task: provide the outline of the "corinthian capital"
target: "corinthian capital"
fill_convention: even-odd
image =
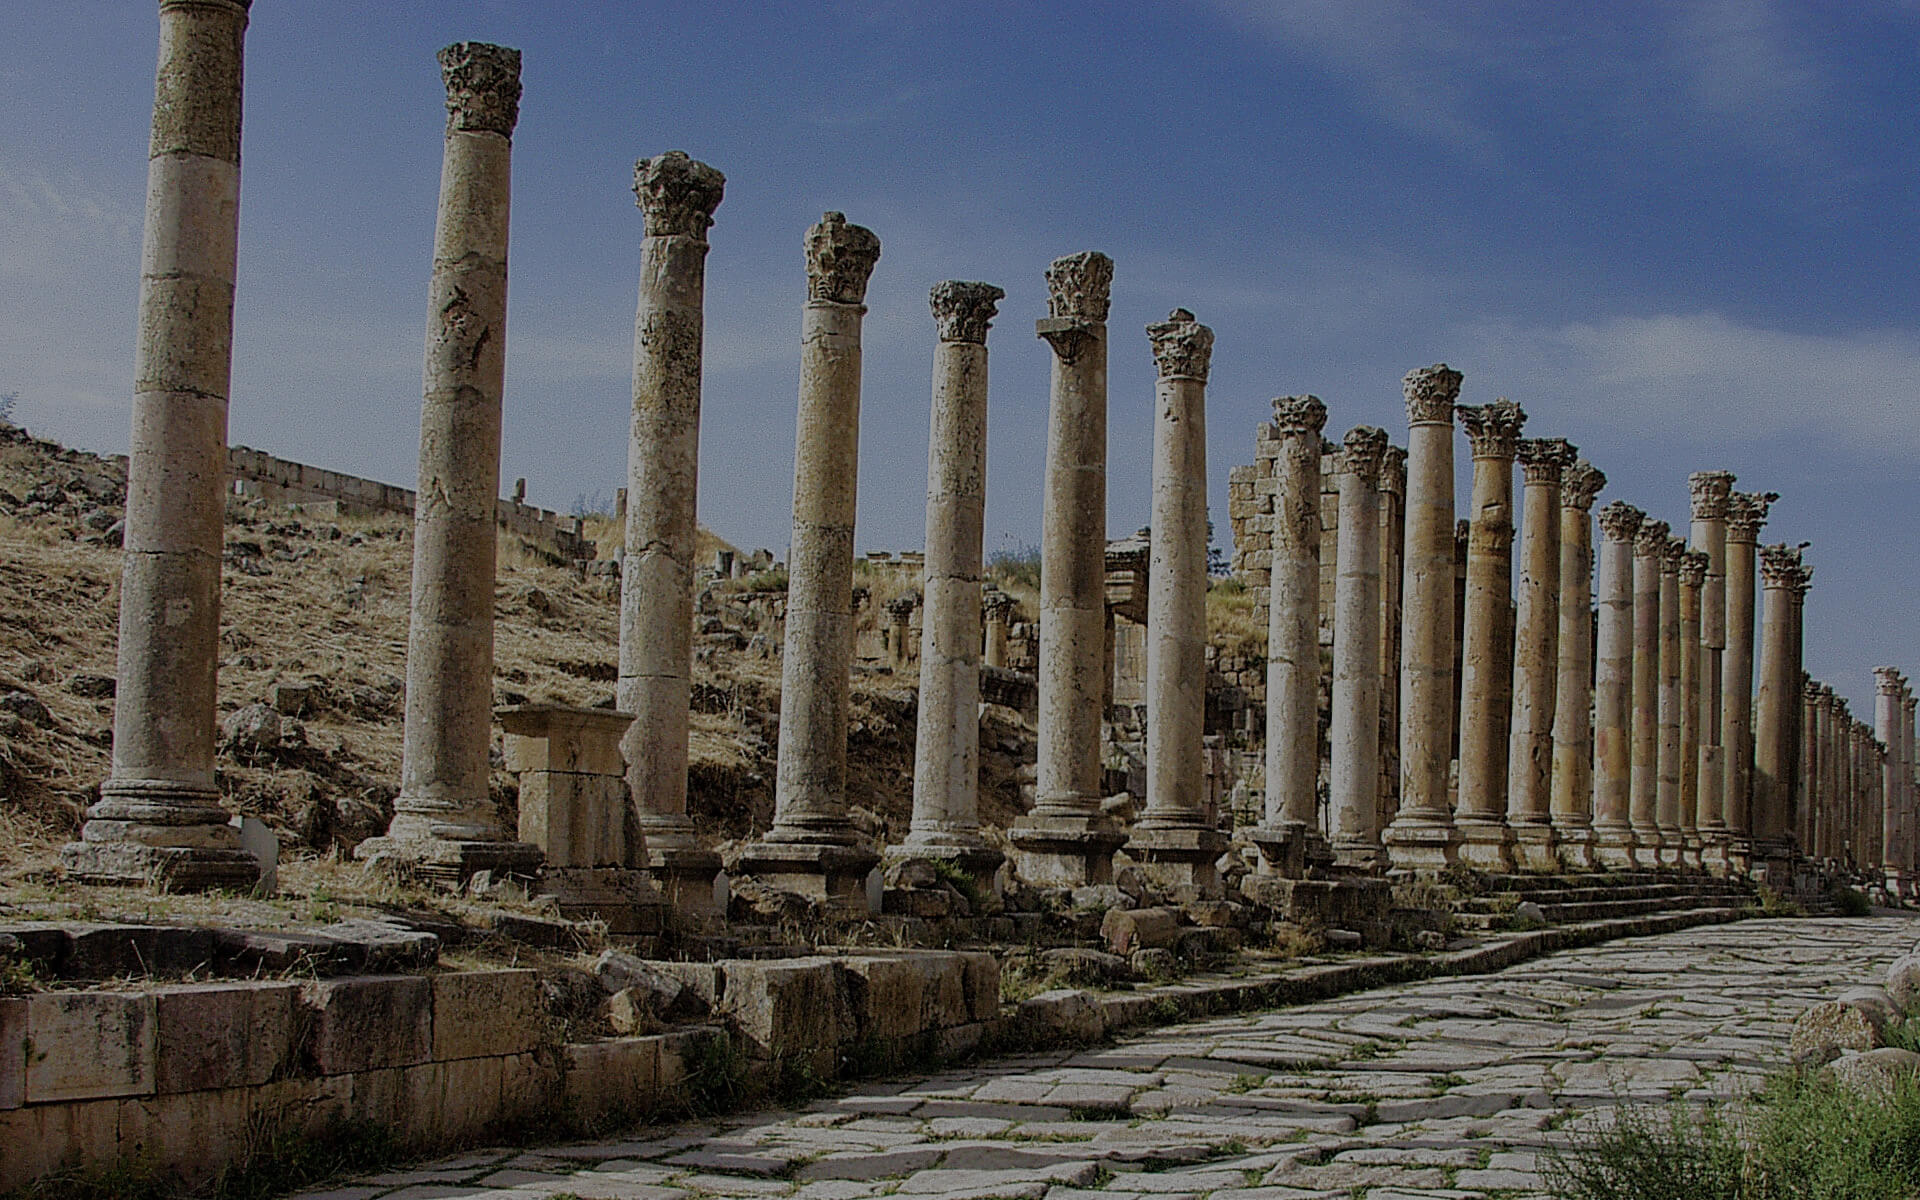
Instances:
[[[689,236],[703,240],[724,193],[725,177],[720,171],[675,149],[654,157],[635,161],[633,189],[638,207],[643,211],[645,236]]]
[[[1606,484],[1606,477],[1602,472],[1584,460],[1578,460],[1565,470],[1562,477],[1561,505],[1588,511]]]
[[[1500,397],[1490,404],[1458,407],[1461,423],[1469,438],[1473,457],[1512,460],[1516,453],[1518,440],[1526,419],[1525,411],[1516,403]]]
[[[1108,318],[1114,263],[1106,254],[1089,251],[1063,257],[1052,261],[1045,273],[1049,289],[1049,315],[1054,318],[1103,324]]]
[[[1359,426],[1349,431],[1344,440],[1340,463],[1340,470],[1356,476],[1367,486],[1377,486],[1388,441],[1385,431],[1377,427]]]
[[[1728,516],[1730,496],[1735,477],[1730,471],[1704,471],[1691,474],[1688,480],[1691,504],[1690,518],[1697,521],[1724,520]]]
[[[842,213],[829,211],[807,232],[805,247],[810,300],[846,304],[863,304],[869,277],[880,255],[880,240],[870,229],[848,223]]]
[[[449,131],[492,132],[510,138],[517,123],[519,101],[522,95],[520,50],[479,42],[458,42],[438,51],[446,95]]]
[[[1750,543],[1757,542],[1759,531],[1768,518],[1771,503],[1778,499],[1778,492],[1754,493],[1733,492],[1730,496],[1728,519],[1728,536],[1731,540]]]
[[[1404,496],[1406,487],[1407,449],[1389,444],[1384,450],[1376,484],[1378,490],[1385,494]]]
[[[1629,542],[1633,540],[1645,518],[1644,512],[1622,500],[1616,500],[1601,509],[1597,516],[1597,520],[1605,536],[1616,541]]]
[[[1205,382],[1209,373],[1214,334],[1210,328],[1198,323],[1190,310],[1174,309],[1166,321],[1149,324],[1147,329],[1160,379],[1189,379]]]
[[[1704,551],[1686,549],[1682,554],[1679,565],[1680,582],[1683,587],[1698,588],[1703,587],[1710,564],[1710,556]]]
[[[1568,440],[1557,438],[1523,439],[1517,443],[1516,455],[1523,467],[1525,482],[1529,484],[1560,485],[1566,470],[1577,458],[1577,449]]]
[[[1759,570],[1764,587],[1792,588],[1800,575],[1801,559],[1798,551],[1783,543],[1777,543],[1759,547]]]
[[[1682,567],[1687,549],[1685,539],[1669,536],[1665,545],[1660,549],[1662,574],[1678,574]]]
[[[1905,681],[1898,669],[1890,665],[1872,668],[1876,681],[1876,693],[1882,695],[1897,696],[1902,693]]]
[[[1656,520],[1642,520],[1635,537],[1634,550],[1636,557],[1663,557],[1670,540],[1670,527],[1667,522]]]
[[[948,280],[934,285],[930,293],[930,302],[940,341],[984,344],[991,321],[997,312],[997,302],[1006,295],[1003,289],[987,283]]]
[[[1327,408],[1317,397],[1312,395],[1277,397],[1272,402],[1275,430],[1281,437],[1319,435],[1327,420]]]
[[[1455,406],[1463,380],[1463,374],[1442,363],[1412,371],[1403,378],[1403,389],[1410,425],[1437,423],[1451,425]]]

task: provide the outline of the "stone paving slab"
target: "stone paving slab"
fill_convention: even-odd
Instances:
[[[1301,1200],[1319,1198],[1466,1200],[1539,1194],[1545,1153],[1610,1120],[1616,1105],[1739,1095],[1784,1061],[1792,1017],[1846,984],[1872,981],[1920,935],[1920,919],[1885,916],[1870,919],[1756,920],[1561,951],[1486,975],[1430,978],[1294,1007],[1146,1031],[1108,1047],[1027,1055],[927,1077],[861,1084],[798,1111],[748,1114],[592,1143],[466,1154],[308,1192],[300,1200],[471,1200],[571,1195],[587,1200],[860,1200],[887,1195],[946,1200]]]

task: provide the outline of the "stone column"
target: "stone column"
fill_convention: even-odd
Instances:
[[[916,598],[911,593],[886,602],[885,609],[888,619],[888,647],[891,668],[896,675],[904,675],[913,660],[910,643],[912,614],[917,606]]]
[[[1004,857],[981,837],[978,812],[980,662],[988,383],[987,332],[1004,289],[987,283],[948,281],[933,286],[929,299],[938,332],[932,387],[919,699],[911,831],[899,851],[900,855],[949,861],[986,891]]]
[[[628,790],[644,844],[631,847],[635,863],[645,863],[671,902],[688,911],[711,911],[719,856],[702,845],[686,809],[703,332],[704,272],[712,215],[723,197],[723,174],[677,150],[635,163],[633,191],[643,216],[640,281],[634,333],[633,382],[620,606],[617,707],[636,716],[621,738]]]
[[[802,353],[774,816],[771,829],[741,855],[738,868],[775,886],[860,912],[866,909],[865,876],[879,859],[850,822],[846,792],[852,646],[852,573],[861,378],[861,326],[867,282],[880,254],[879,239],[869,229],[848,223],[840,212],[828,212],[808,232],[805,243],[808,289],[801,334]]]
[[[1147,803],[1127,845],[1128,852],[1156,882],[1201,898],[1219,898],[1223,885],[1215,863],[1229,842],[1209,818],[1204,745],[1207,634],[1205,606],[1208,527],[1206,506],[1205,391],[1214,334],[1187,310],[1175,309],[1166,321],[1147,326],[1158,371],[1153,467],[1147,637]]]
[[[1594,715],[1593,800],[1597,858],[1603,866],[1628,870],[1637,865],[1631,819],[1632,720],[1634,701],[1634,546],[1645,514],[1617,499],[1597,515],[1603,538],[1599,559],[1599,611]]]
[[[1679,794],[1679,821],[1682,843],[1680,865],[1695,869],[1703,866],[1700,824],[1699,756],[1703,716],[1701,677],[1706,654],[1701,635],[1702,592],[1709,567],[1709,556],[1703,551],[1687,550],[1679,565],[1679,689],[1680,703]]]
[[[1053,353],[1043,516],[1037,772],[1034,808],[1007,831],[1019,870],[1028,882],[1045,886],[1076,886],[1110,881],[1112,853],[1126,838],[1101,812],[1101,732],[1105,666],[1105,558],[1107,366],[1107,316],[1114,263],[1104,254],[1085,252],[1056,260],[1048,269],[1049,314],[1036,328]]]
[[[1560,868],[1551,822],[1551,785],[1558,657],[1561,544],[1561,495],[1563,474],[1574,462],[1577,452],[1565,439],[1528,439],[1520,442],[1516,451],[1525,473],[1520,577],[1518,585],[1507,787],[1507,819],[1514,835],[1516,860],[1522,870],[1551,871]]]
[[[1809,678],[1803,690],[1804,724],[1806,743],[1803,773],[1806,778],[1807,829],[1806,854],[1817,861],[1827,856],[1826,840],[1830,823],[1827,816],[1828,796],[1826,784],[1829,751],[1826,744],[1827,714],[1826,692],[1823,685]]]
[[[1642,522],[1634,545],[1633,671],[1631,719],[1631,790],[1629,818],[1634,835],[1636,865],[1646,869],[1659,866],[1660,838],[1657,819],[1658,781],[1660,662],[1660,580],[1662,564],[1670,538],[1667,522],[1648,520]]]
[[[1380,670],[1378,475],[1387,446],[1387,435],[1380,429],[1362,426],[1347,433],[1341,458],[1330,741],[1330,798],[1333,816],[1333,848],[1338,864],[1350,870],[1371,871],[1381,865],[1381,847],[1377,825],[1379,688]]]
[[[1858,870],[1864,875],[1876,870],[1880,861],[1880,825],[1878,800],[1875,790],[1879,773],[1877,746],[1870,726],[1863,722],[1857,722],[1854,727],[1855,761],[1855,785],[1859,800],[1860,852],[1858,858]]]
[[[1655,784],[1655,821],[1659,839],[1656,860],[1661,867],[1680,866],[1685,845],[1680,820],[1680,755],[1682,747],[1682,698],[1680,689],[1681,625],[1678,573],[1686,550],[1684,540],[1670,536],[1660,554],[1657,701],[1657,730]]]
[[[1395,869],[1436,870],[1455,864],[1458,844],[1448,794],[1454,702],[1454,540],[1453,415],[1463,376],[1443,363],[1409,372],[1403,384],[1409,423],[1407,463],[1400,714],[1401,794],[1398,812],[1383,837]]]
[[[1404,531],[1407,455],[1405,449],[1389,444],[1384,452],[1377,482],[1380,565],[1380,664],[1379,771],[1376,832],[1385,831],[1398,809],[1400,777],[1399,729],[1399,691],[1402,617],[1401,591],[1404,562]]]
[[[1512,835],[1506,821],[1506,729],[1511,689],[1512,652],[1506,614],[1512,590],[1512,467],[1526,413],[1515,403],[1502,399],[1483,406],[1461,406],[1459,413],[1472,445],[1473,469],[1470,534],[1463,639],[1457,821],[1462,841],[1460,859],[1469,865],[1499,872],[1513,868]]]
[[[1690,545],[1708,556],[1707,574],[1701,593],[1701,726],[1697,768],[1699,797],[1697,822],[1701,836],[1701,857],[1703,865],[1726,870],[1726,828],[1723,813],[1725,757],[1723,743],[1724,656],[1727,630],[1726,535],[1733,475],[1723,470],[1690,474]]]
[[[1810,842],[1803,832],[1807,795],[1804,761],[1810,751],[1810,740],[1804,736],[1806,711],[1804,692],[1807,676],[1804,659],[1804,612],[1806,595],[1810,590],[1814,569],[1797,553],[1794,575],[1789,585],[1789,616],[1791,628],[1789,633],[1790,677],[1793,681],[1789,702],[1793,717],[1789,724],[1788,754],[1787,829],[1790,852],[1796,859],[1808,853]]]
[[[1902,864],[1904,889],[1910,895],[1914,889],[1912,881],[1920,862],[1920,845],[1920,828],[1915,827],[1920,815],[1916,810],[1915,745],[1916,723],[1916,698],[1910,689],[1902,698],[1903,717],[1901,722],[1902,752],[1901,782],[1902,788],[1902,821],[1903,841],[1900,858]]]
[[[1320,735],[1317,698],[1320,669],[1318,630],[1321,525],[1319,510],[1320,469],[1326,408],[1318,398],[1308,395],[1274,399],[1274,489],[1269,600],[1265,765],[1266,792],[1265,821],[1252,835],[1268,872],[1299,878],[1311,867],[1331,864],[1332,852],[1318,825],[1317,792]]]
[[[1798,669],[1793,652],[1792,591],[1800,569],[1799,552],[1781,543],[1759,549],[1763,596],[1759,695],[1755,718],[1756,755],[1750,830],[1768,883],[1776,887],[1787,887],[1790,852],[1788,807],[1792,773],[1792,742],[1800,724],[1796,706],[1799,695]]]
[[[1755,575],[1758,536],[1775,493],[1732,493],[1730,497],[1727,536],[1727,635],[1722,694],[1722,741],[1725,761],[1721,810],[1728,838],[1724,862],[1714,865],[1744,872],[1751,858],[1750,796],[1754,757],[1753,724]]]
[[[1013,601],[1009,596],[996,591],[988,594],[985,601],[985,633],[984,666],[1007,670],[1009,645],[1009,630]]]
[[[414,542],[401,783],[387,835],[356,846],[356,857],[406,866],[431,878],[460,881],[479,870],[530,872],[541,862],[538,847],[512,840],[500,829],[489,790],[493,661],[493,604],[505,339],[511,135],[520,98],[519,51],[481,43],[458,43],[440,51],[449,112],[431,284]]]
[[[1850,869],[1856,865],[1856,851],[1858,844],[1858,807],[1855,792],[1854,725],[1846,699],[1836,695],[1834,726],[1835,754],[1835,787],[1837,800],[1836,843],[1837,857],[1843,868]]]
[[[1606,482],[1605,475],[1582,459],[1564,471],[1560,496],[1560,550],[1556,686],[1552,738],[1553,745],[1551,813],[1554,840],[1560,859],[1572,870],[1589,870],[1595,865],[1592,824],[1593,686],[1592,601],[1593,556],[1590,508]]]
[[[238,212],[243,46],[248,10],[245,0],[163,0],[149,164],[121,588],[112,766],[77,842],[62,847],[62,864],[70,878],[104,884],[156,884],[175,890],[252,887],[260,877],[260,864],[244,849],[221,804],[214,769],[228,401]]]
[[[1898,855],[1900,838],[1899,815],[1902,790],[1900,783],[1903,706],[1904,679],[1895,667],[1876,667],[1873,672],[1876,679],[1875,733],[1887,750],[1881,765],[1882,821],[1882,854],[1877,864],[1891,889],[1898,889],[1902,865]]]

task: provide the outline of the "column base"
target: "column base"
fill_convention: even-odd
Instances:
[[[1555,823],[1553,829],[1558,861],[1566,871],[1581,872],[1593,870],[1597,864],[1594,845],[1595,837],[1594,831],[1589,824],[1567,825]]]
[[[1681,868],[1687,870],[1698,870],[1704,867],[1704,841],[1697,830],[1682,830]]]
[[[135,841],[85,841],[63,844],[60,854],[63,869],[70,879],[87,884],[118,886],[151,886],[167,891],[252,890],[260,880],[260,863],[245,850],[179,846],[154,846]],[[89,822],[85,836],[94,835],[96,822]]]
[[[1029,884],[1046,887],[1076,887],[1113,882],[1113,855],[1127,840],[1127,835],[1101,816],[1043,816],[1031,814],[1009,827],[1008,838],[1014,849],[1013,859],[1016,872]]]
[[[883,856],[885,862],[915,859],[947,864],[970,880],[977,892],[983,895],[994,893],[999,869],[1006,860],[1004,853],[982,841],[956,838],[950,835],[939,835],[922,839],[911,832],[903,843],[885,849]]]
[[[1184,899],[1220,899],[1225,895],[1217,860],[1230,844],[1227,836],[1213,827],[1197,826],[1136,826],[1124,848],[1149,878]]]
[[[1716,876],[1727,877],[1734,874],[1730,840],[1724,828],[1710,828],[1702,830],[1701,864],[1705,870]]]
[[[1305,878],[1310,870],[1332,866],[1334,859],[1332,848],[1318,829],[1301,822],[1285,822],[1274,826],[1257,826],[1247,834],[1261,854],[1263,873],[1293,879]]]
[[[1459,834],[1449,816],[1443,815],[1403,814],[1392,820],[1383,835],[1385,850],[1393,871],[1434,872],[1447,870],[1458,862]]]
[[[716,880],[722,869],[722,860],[717,852],[696,844],[678,845],[657,845],[649,840],[646,854],[647,872],[651,877],[654,890],[675,912],[696,919],[723,918],[725,914],[725,898],[716,892]]]
[[[1271,910],[1276,917],[1309,927],[1348,929],[1361,933],[1364,942],[1371,946],[1386,946],[1391,936],[1392,883],[1384,878],[1354,875],[1341,875],[1326,879],[1297,880],[1257,874],[1245,876],[1240,885],[1241,896],[1248,902]]]
[[[1517,868],[1522,871],[1554,873],[1562,869],[1556,834],[1550,824],[1540,822],[1515,824],[1511,828],[1513,841],[1512,850]]]
[[[555,897],[562,916],[570,920],[597,919],[605,922],[610,935],[656,935],[666,930],[669,906],[645,871],[621,867],[544,867],[539,870],[533,889],[534,895]]]
[[[1491,872],[1504,872],[1514,870],[1513,833],[1503,820],[1474,817],[1458,818],[1455,823],[1460,839],[1457,861],[1464,865]]]
[[[1672,869],[1681,869],[1684,865],[1685,836],[1681,829],[1677,827],[1662,827],[1659,831],[1659,844],[1656,851],[1656,860],[1659,866]]]
[[[1625,826],[1607,826],[1595,825],[1594,855],[1596,862],[1603,868],[1613,870],[1634,870],[1646,864],[1641,860],[1641,851],[1631,827]]]
[[[497,876],[534,878],[545,860],[540,847],[527,843],[499,840],[456,839],[431,836],[397,836],[389,835],[366,839],[354,848],[354,858],[377,868],[414,874],[436,883],[458,887],[480,870],[490,871]]]
[[[170,891],[252,890],[263,875],[260,861],[242,846],[239,830],[232,825],[215,788],[176,782],[107,780],[101,785],[102,799],[90,808],[79,841],[63,845],[60,858],[67,875],[80,882],[116,886],[155,886]]]
[[[834,909],[863,914],[869,912],[867,879],[881,856],[865,846],[783,842],[764,839],[748,845],[736,862],[737,870],[779,890],[794,893]]]

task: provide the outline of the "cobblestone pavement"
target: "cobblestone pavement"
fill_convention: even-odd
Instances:
[[[1303,1200],[1309,1197],[1465,1197],[1529,1195],[1540,1187],[1540,1157],[1582,1113],[1619,1103],[1735,1095],[1782,1062],[1793,1016],[1848,984],[1876,982],[1886,963],[1913,945],[1920,921],[1887,916],[1868,920],[1754,920],[1562,952],[1502,972],[1389,987],[1311,1005],[1153,1030],[1108,1047],[1006,1059],[924,1077],[864,1083],[802,1109],[647,1130],[626,1140],[474,1153],[316,1193],[307,1200],[454,1200],[459,1198],[579,1196],[585,1200],[684,1200],[687,1196],[855,1200],[878,1196],[1040,1200]]]

